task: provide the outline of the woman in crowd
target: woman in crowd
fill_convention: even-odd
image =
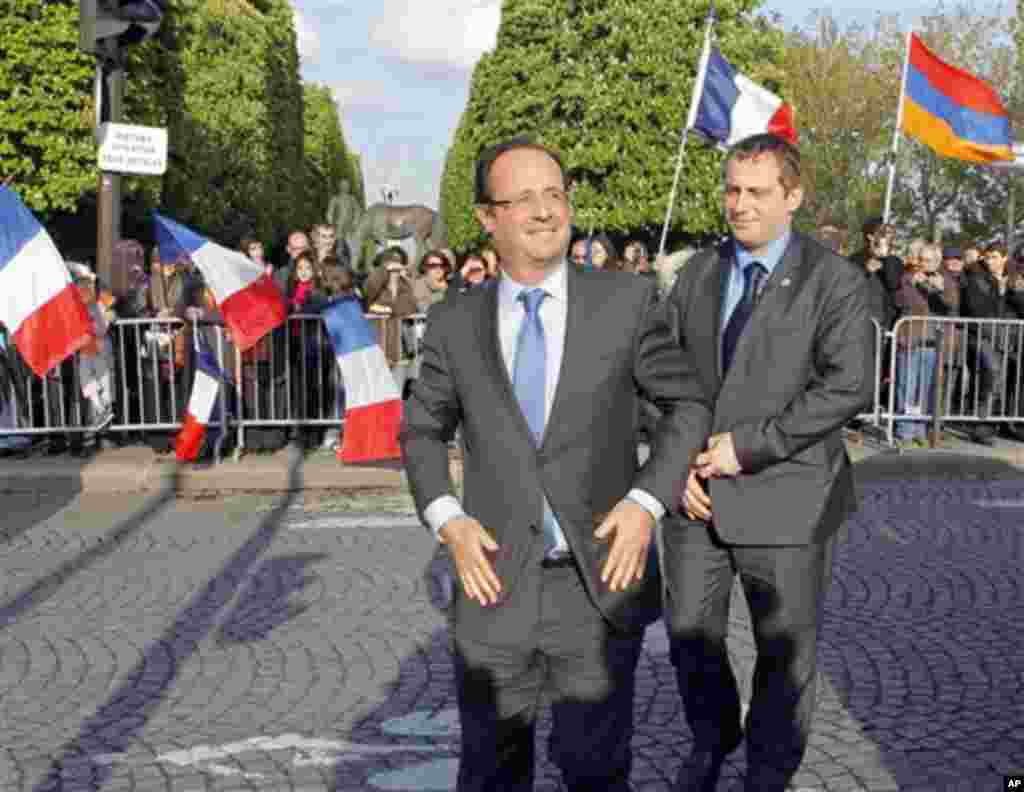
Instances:
[[[621,269],[621,263],[616,249],[610,238],[602,232],[594,235],[590,242],[590,263],[593,269],[600,270],[605,269],[614,271]]]
[[[369,313],[378,317],[379,335],[389,366],[393,368],[403,359],[402,340],[402,319],[417,313],[417,306],[412,285],[406,271],[408,257],[403,249],[396,246],[379,253],[373,262],[373,270],[366,282],[366,301]]]
[[[413,291],[418,313],[426,313],[431,306],[443,300],[447,293],[450,268],[447,260],[441,252],[436,250],[430,250],[425,253],[421,260],[419,268],[420,276],[413,282]]]
[[[937,357],[936,346],[937,334],[935,324],[915,319],[928,317],[932,313],[930,303],[942,291],[941,250],[938,246],[916,238],[910,246],[900,287],[895,300],[901,317],[911,316],[916,318],[901,325],[896,337],[896,393],[895,408],[897,413],[923,417],[897,420],[894,425],[895,439],[907,446],[927,446],[927,425],[924,419],[932,414],[934,407],[934,376]]]
[[[151,252],[151,267],[147,301],[147,315],[154,319],[163,320],[141,330],[140,349],[140,362],[142,370],[142,422],[148,424],[180,423],[183,419],[189,394],[191,334],[188,324],[182,324],[186,318],[185,310],[189,305],[192,291],[184,260],[163,259],[157,246]],[[150,430],[145,438],[156,453],[169,453],[173,448],[174,430]]]
[[[327,415],[321,408],[324,403],[322,378],[324,337],[320,320],[298,318],[296,315],[318,314],[326,300],[320,270],[313,251],[304,250],[295,257],[288,275],[286,301],[289,314],[289,331],[292,393],[292,403],[299,421],[313,420]],[[298,432],[292,432],[292,438],[301,437],[304,446],[308,448],[318,443],[319,430],[314,426],[300,426]]]

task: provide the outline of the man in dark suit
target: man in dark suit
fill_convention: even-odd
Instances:
[[[749,792],[782,791],[800,763],[807,741],[814,707],[817,629],[830,571],[834,534],[856,505],[851,470],[841,435],[842,426],[872,402],[873,342],[865,280],[860,268],[791,228],[792,215],[802,203],[799,151],[786,141],[767,133],[742,140],[728,154],[724,172],[724,209],[732,234],[720,247],[700,253],[683,268],[666,304],[680,345],[692,355],[708,399],[713,403],[713,434],[682,485],[683,518],[665,520],[664,535],[665,613],[680,690],[696,744],[677,777],[678,790],[713,791],[724,759],[743,739],[739,695],[725,646],[731,587],[738,574],[749,604],[758,654],[746,730]]]
[[[456,300],[435,305],[424,339],[421,372],[406,402],[401,438],[405,466],[419,514],[451,552],[460,584],[454,603],[453,644],[462,740],[458,792],[531,790],[534,771],[534,723],[542,692],[549,693],[554,717],[549,752],[572,792],[626,792],[630,770],[634,676],[644,627],[659,613],[657,576],[648,574],[652,530],[673,498],[680,471],[692,465],[710,430],[710,406],[656,305],[653,283],[622,273],[579,273],[566,262],[571,216],[561,161],[554,152],[521,138],[484,150],[478,163],[476,181],[477,215],[500,256],[502,275]],[[650,458],[640,469],[635,451],[639,395],[651,400],[663,414],[652,433]],[[455,499],[448,474],[448,444],[458,426],[464,450],[464,500]]]

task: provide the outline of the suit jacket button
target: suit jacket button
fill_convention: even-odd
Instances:
[[[539,535],[540,531],[539,526],[535,524],[531,524],[529,527],[530,531],[535,535]]]

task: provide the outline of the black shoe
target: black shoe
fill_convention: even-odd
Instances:
[[[726,750],[716,749],[695,749],[684,761],[679,771],[673,792],[715,792],[725,758],[738,745],[738,741]]]
[[[968,435],[971,442],[989,447],[995,446],[994,445],[993,433],[987,429],[980,429],[976,428],[969,431]]]
[[[1013,423],[1003,424],[1002,431],[1002,435],[1007,438],[1019,442],[1024,442],[1024,424]]]
[[[68,451],[68,444],[62,439],[57,440],[50,440],[47,444],[45,453],[50,456],[62,455]]]

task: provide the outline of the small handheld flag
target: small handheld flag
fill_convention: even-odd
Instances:
[[[287,312],[283,297],[262,266],[241,253],[224,247],[201,236],[185,226],[155,213],[157,239],[162,257],[173,258],[186,256],[194,262],[213,292],[216,302],[238,348],[244,352],[254,346],[262,337],[285,321]]]
[[[401,458],[398,439],[402,410],[401,397],[374,330],[364,316],[358,299],[344,298],[335,301],[324,310],[322,317],[333,347],[345,387],[345,420],[342,443],[337,456],[344,462],[361,462]]]
[[[200,335],[193,385],[183,424],[175,440],[176,460],[183,462],[197,459],[205,441],[208,425],[217,405],[220,394],[221,384],[227,380],[210,349]]]
[[[42,377],[69,356],[95,341],[95,331],[87,309],[73,282],[62,257],[49,235],[14,191],[0,184],[0,320],[9,331],[19,352],[36,375]]]

